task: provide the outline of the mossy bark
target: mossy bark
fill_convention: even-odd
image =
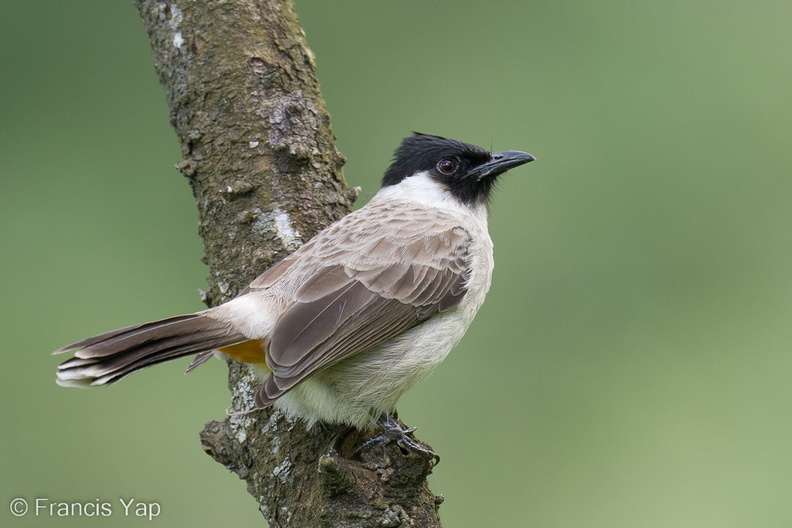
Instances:
[[[233,297],[255,277],[325,227],[348,213],[358,192],[347,187],[341,170],[344,160],[335,147],[329,119],[315,75],[315,64],[290,0],[165,1],[134,0],[149,34],[155,66],[166,92],[172,122],[181,143],[183,159],[177,167],[190,181],[199,212],[199,229],[210,274],[205,302],[212,307]],[[271,527],[346,526],[353,527],[439,526],[437,509],[442,498],[431,493],[425,481],[433,463],[390,444],[356,452],[361,433],[333,427],[307,432],[300,421],[293,421],[278,412],[258,411],[207,424],[201,436],[205,451],[243,479]],[[230,363],[229,383],[235,411],[250,409],[257,380],[242,363]]]

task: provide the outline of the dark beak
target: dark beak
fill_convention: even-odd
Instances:
[[[491,160],[473,169],[469,174],[479,180],[486,178],[493,178],[504,173],[513,168],[535,160],[534,156],[525,152],[511,150],[509,151],[495,152],[491,154]]]

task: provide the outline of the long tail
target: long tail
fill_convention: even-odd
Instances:
[[[59,385],[77,387],[97,386],[112,383],[136,371],[162,362],[247,341],[245,336],[233,330],[230,325],[199,312],[194,314],[182,315],[107,332],[58,349],[53,355],[73,351],[75,355],[58,366],[57,381]]]

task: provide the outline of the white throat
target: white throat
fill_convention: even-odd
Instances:
[[[472,217],[481,222],[486,226],[488,211],[486,204],[480,203],[473,205],[464,204],[445,188],[443,184],[437,181],[424,171],[405,178],[397,184],[384,187],[373,197],[371,201],[405,201],[419,203],[432,208],[437,208],[446,211],[455,211],[463,215]]]

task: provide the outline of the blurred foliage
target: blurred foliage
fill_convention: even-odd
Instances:
[[[491,227],[498,268],[488,300],[465,340],[433,377],[405,397],[400,415],[443,456],[432,487],[447,498],[441,509],[446,526],[635,527],[792,526],[792,353],[792,148],[791,3],[778,1],[556,2],[386,2],[298,0],[297,8],[319,64],[319,73],[351,185],[363,186],[362,204],[373,192],[396,144],[412,130],[447,135],[493,149],[527,149],[539,160],[504,177],[494,201]],[[184,378],[185,363],[160,366],[105,390],[77,391],[55,387],[53,348],[100,331],[202,307],[197,292],[206,276],[189,185],[172,167],[180,158],[141,22],[128,2],[30,1],[5,4],[0,22],[0,217],[3,360],[0,381],[3,416],[0,440],[0,517],[7,526],[83,526],[86,520],[9,515],[12,498],[115,503],[113,526],[139,526],[140,518],[124,518],[118,498],[160,502],[159,525],[255,525],[261,518],[242,483],[201,452],[197,434],[206,420],[221,418],[228,401],[224,366],[218,361]]]

